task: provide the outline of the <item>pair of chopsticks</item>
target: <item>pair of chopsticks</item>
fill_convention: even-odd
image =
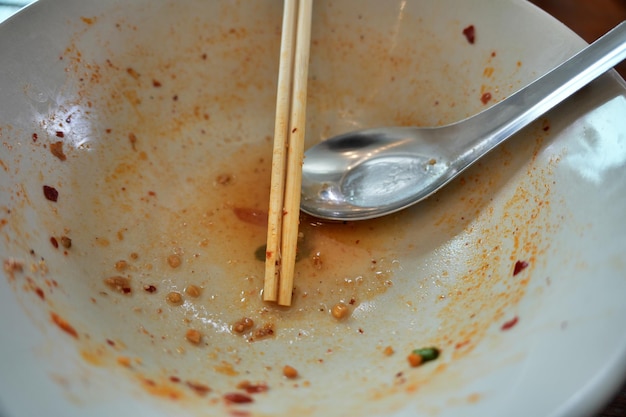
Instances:
[[[272,166],[264,285],[263,296],[264,301],[277,301],[279,305],[291,306],[298,234],[306,112],[307,85],[312,11],[312,0],[284,0],[276,112]]]

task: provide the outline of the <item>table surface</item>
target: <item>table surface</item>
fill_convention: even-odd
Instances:
[[[530,0],[535,4],[560,20],[588,42],[592,42],[622,21],[626,20],[626,0]],[[600,413],[595,417],[626,417],[626,385],[611,403]],[[31,1],[17,0],[0,0],[0,22]],[[626,78],[626,61],[616,67],[621,76]]]

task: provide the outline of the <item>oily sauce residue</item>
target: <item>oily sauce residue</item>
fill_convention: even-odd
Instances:
[[[31,146],[43,154],[52,168],[41,176],[46,182],[63,163],[64,175],[38,188],[38,195],[51,211],[55,231],[46,231],[46,242],[71,270],[90,271],[77,279],[58,277],[64,292],[82,297],[81,321],[68,314],[50,313],[56,328],[81,343],[81,356],[90,366],[118,366],[153,396],[175,401],[200,398],[229,405],[247,403],[284,389],[316,387],[308,394],[318,402],[337,392],[336,387],[369,387],[353,398],[356,405],[369,398],[412,395],[441,379],[455,362],[469,355],[489,331],[517,314],[515,310],[547,245],[539,234],[550,227],[542,222],[550,208],[544,173],[529,167],[524,184],[512,190],[505,185],[537,155],[548,132],[533,132],[535,140],[502,147],[444,191],[420,205],[382,219],[363,222],[324,222],[302,214],[292,308],[262,302],[264,264],[254,256],[265,243],[273,125],[275,57],[278,50],[278,30],[263,23],[247,27],[235,24],[218,32],[208,25],[197,28],[204,35],[172,56],[160,55],[138,43],[127,55],[86,57],[78,36],[61,57],[76,89],[76,97],[43,120],[32,135]],[[319,34],[312,43],[320,55],[337,53],[369,63],[375,49],[401,77],[418,56],[391,56],[384,38],[368,32],[368,42],[378,47],[361,50],[351,41],[331,41],[335,35]],[[335,127],[324,118],[330,110],[336,112],[334,99],[354,97],[353,91],[323,79],[324,71],[313,65],[310,122],[313,132],[331,132]],[[422,345],[436,346],[443,352],[437,362],[410,371],[405,354]],[[422,115],[388,110],[391,121],[417,125],[428,122]],[[443,121],[444,97],[419,97],[434,105],[432,120]],[[484,74],[494,93],[480,91],[485,105],[498,97],[491,87],[495,51]],[[233,74],[214,75],[209,68],[222,62],[232,65]],[[138,29],[122,19],[113,26],[120,32],[133,33]],[[366,69],[382,80],[387,70],[371,64]],[[280,371],[288,364],[299,371],[293,381]],[[89,30],[103,21],[91,16],[81,21]],[[52,304],[56,292],[34,293],[40,299]],[[165,41],[188,43],[174,29]],[[358,105],[377,114],[379,109],[360,97]],[[513,264],[523,258],[527,267],[512,276]],[[71,249],[58,240],[67,233],[71,236]],[[505,190],[495,203],[494,190]],[[251,395],[249,386],[265,387]],[[446,100],[451,110],[457,101]]]
[[[71,223],[73,250],[90,256],[71,258],[80,265],[99,265],[86,282],[90,287],[88,315],[109,317],[101,325],[102,336],[90,335],[92,340],[103,340],[103,346],[84,346],[82,356],[93,366],[116,365],[149,378],[141,385],[154,395],[177,399],[182,397],[168,394],[171,382],[162,383],[151,373],[166,354],[166,365],[157,366],[156,374],[176,374],[194,383],[180,385],[181,389],[215,395],[232,390],[245,373],[264,380],[282,381],[282,372],[268,372],[269,368],[282,369],[286,364],[262,359],[268,342],[306,347],[289,360],[302,369],[325,364],[318,354],[307,355],[311,341],[322,344],[325,352],[332,352],[345,336],[360,335],[376,330],[352,315],[367,317],[377,299],[394,286],[395,274],[403,268],[401,259],[416,248],[407,241],[406,219],[399,214],[375,221],[356,223],[328,223],[303,215],[301,221],[293,305],[287,309],[261,302],[264,265],[254,253],[265,244],[271,152],[273,84],[266,54],[253,54],[239,68],[241,79],[250,78],[250,87],[235,81],[230,92],[261,88],[262,123],[250,118],[242,97],[235,93],[217,96],[188,84],[195,78],[197,85],[212,85],[210,72],[189,73],[191,66],[222,59],[203,52],[203,48],[184,50],[185,55],[142,66],[113,55],[100,62],[86,58],[77,45],[69,45],[62,58],[78,81],[78,97],[70,115],[60,112],[44,121],[44,128],[54,127],[53,140],[58,141],[57,129],[64,128],[64,138],[82,143],[79,147],[63,147],[64,161],[51,153],[53,165],[62,163],[71,173],[58,182],[64,198],[60,218]],[[203,39],[205,44],[230,42],[245,45],[225,50],[226,55],[278,49],[276,33],[263,34],[236,26],[212,39]],[[90,141],[77,141],[72,129],[87,124],[94,133]],[[204,367],[189,370],[186,359],[199,354],[210,356]],[[332,307],[343,305],[348,312],[335,318]],[[88,218],[71,216],[67,208],[92,215]],[[135,357],[141,351],[141,364],[119,358]],[[107,341],[135,336],[114,346]],[[206,370],[219,377],[217,382],[206,376]],[[35,146],[47,140],[39,133]],[[237,331],[237,323],[251,323]],[[90,113],[98,113],[99,119],[90,120]],[[249,355],[261,355],[251,364]],[[295,385],[308,385],[306,378]]]

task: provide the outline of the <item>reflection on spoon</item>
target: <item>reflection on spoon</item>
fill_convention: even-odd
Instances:
[[[604,36],[567,61],[506,99],[473,117],[450,125],[434,128],[396,127],[364,130],[341,135],[322,142],[306,152],[303,167],[302,196],[301,207],[304,212],[320,218],[339,220],[360,220],[378,217],[398,211],[422,200],[440,189],[477,160],[521,129],[626,58],[626,23],[623,22]]]

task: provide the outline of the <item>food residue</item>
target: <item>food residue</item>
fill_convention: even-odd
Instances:
[[[190,388],[197,394],[200,396],[206,396],[212,390],[208,386],[202,383],[191,381],[186,381],[186,385]]]
[[[118,276],[115,276],[104,279],[104,284],[112,290],[121,294],[128,295],[132,294],[132,289],[130,283],[130,279],[126,277]]]
[[[75,338],[78,338],[78,334],[74,327],[56,313],[54,312],[50,312],[50,316],[53,323],[55,324],[62,330],[68,334]]]
[[[51,187],[53,186],[44,185],[43,188],[43,192],[46,199],[53,202],[57,202],[59,194],[55,187]]]
[[[528,262],[524,261],[519,261],[519,260],[514,264],[513,276],[515,276],[517,275],[529,266]]]
[[[104,103],[111,112],[134,107],[131,121],[115,124],[117,113],[102,121],[106,139],[90,149],[99,183],[85,185],[92,199],[80,200],[70,180],[46,178],[64,191],[62,203],[92,211],[101,224],[86,232],[77,225],[57,223],[43,235],[47,253],[61,254],[49,247],[70,249],[75,241],[72,257],[94,249],[101,251],[105,271],[95,279],[100,291],[89,296],[94,308],[104,309],[108,302],[115,307],[115,315],[127,308],[125,319],[118,322],[122,333],[133,327],[153,348],[170,355],[172,362],[196,354],[221,383],[227,374],[231,385],[225,388],[209,378],[210,386],[179,368],[165,369],[165,384],[156,377],[141,380],[149,392],[178,400],[186,390],[234,405],[254,402],[253,395],[277,386],[304,387],[299,374],[308,375],[308,365],[325,366],[344,356],[339,339],[327,335],[355,335],[369,345],[385,366],[397,360],[393,346],[403,346],[395,338],[377,342],[376,320],[368,321],[379,307],[376,298],[387,294],[404,298],[401,303],[414,310],[420,294],[389,293],[398,280],[400,289],[407,274],[402,273],[405,259],[413,259],[422,243],[416,238],[406,239],[414,218],[403,213],[362,223],[332,223],[301,215],[297,251],[299,275],[293,292],[294,308],[287,310],[267,306],[261,302],[259,262],[269,257],[264,243],[267,224],[266,195],[272,151],[261,136],[249,142],[238,133],[216,138],[203,137],[219,117],[218,109],[232,109],[233,104],[220,97],[215,107],[191,106],[193,98],[180,82],[188,66],[171,62],[150,67],[130,67],[113,57],[105,64],[90,63],[79,78],[94,115]],[[52,161],[67,161],[62,167],[69,170],[80,154],[78,146],[66,155],[63,142],[52,137],[75,140],[81,118],[74,116],[72,128],[61,132],[71,120],[64,114],[59,123],[41,132],[49,132],[46,140],[33,133],[27,145],[47,149],[43,154]],[[479,214],[484,197],[478,189],[486,180],[475,174],[470,182],[475,191],[448,220],[443,212],[436,226],[444,232],[448,221],[458,233],[458,212]],[[448,287],[445,274],[427,293],[441,292],[449,305],[459,306],[463,297],[469,299],[480,291],[463,280]],[[274,357],[264,353],[288,339],[297,349],[315,338],[329,343],[312,357]],[[113,341],[118,335],[107,335],[108,363],[123,366],[126,374],[139,372],[132,351]],[[155,127],[137,125],[135,115],[145,116],[137,104],[152,101],[175,115]],[[407,357],[410,366],[420,366],[439,357],[439,347],[415,349]],[[455,328],[442,339],[422,338],[453,353],[456,340],[470,341]],[[46,286],[43,279],[29,287],[47,306],[54,305],[53,285]],[[76,339],[79,333],[57,313],[49,313],[54,324]],[[96,80],[113,93],[100,98],[84,86]],[[480,319],[490,326],[500,324],[496,306]],[[43,185],[44,198],[56,203],[60,194],[54,186]],[[23,272],[23,261],[4,260],[5,271]],[[462,29],[468,44],[477,41],[474,24]],[[216,161],[214,165],[194,161],[201,150]],[[233,132],[248,128],[233,111]],[[244,381],[234,386],[236,375],[270,381],[254,383]],[[513,276],[529,266],[524,260],[516,262]],[[506,331],[517,324],[517,316],[500,327]],[[184,138],[161,145],[159,136]],[[494,98],[487,91],[480,98],[485,105]],[[472,329],[471,341],[480,340],[479,331]],[[79,55],[64,62],[80,63]],[[261,352],[253,361],[247,352]],[[439,163],[433,159],[426,162],[428,168]],[[183,156],[189,167],[176,163]],[[484,294],[493,285],[485,280]],[[475,94],[468,99],[478,108]],[[236,106],[242,105],[238,97],[231,98]],[[220,158],[232,150],[232,157]],[[55,220],[64,221],[65,212]],[[523,293],[522,286],[511,291]]]
[[[72,245],[72,239],[66,236],[61,236],[60,239],[61,246],[66,249],[70,249]]]
[[[171,305],[175,306],[179,306],[183,304],[183,298],[181,294],[181,293],[174,291],[170,292],[166,295],[166,301]]]
[[[251,342],[261,340],[270,337],[274,336],[275,334],[274,324],[272,323],[265,323],[262,327],[254,331],[252,336],[248,340]]]
[[[468,43],[473,44],[475,43],[476,36],[475,32],[475,28],[474,25],[470,25],[465,28],[464,28],[462,32],[468,42]]]
[[[516,315],[515,317],[510,320],[506,322],[501,326],[501,330],[505,331],[510,329],[512,328],[518,323],[519,319]]]
[[[240,382],[236,387],[245,391],[250,394],[262,393],[268,391],[269,389],[268,385],[267,384],[263,382],[254,384],[247,380],[243,380],[245,381]]]
[[[186,333],[185,337],[187,341],[194,345],[199,345],[201,341],[202,337],[201,333],[197,330],[193,329],[189,329]]]
[[[63,150],[63,143],[62,141],[59,141],[49,144],[49,148],[52,154],[53,155],[59,159],[59,160],[64,161],[67,159],[65,154]]]
[[[290,379],[294,379],[298,377],[298,373],[297,369],[289,365],[285,365],[283,368],[283,374],[286,378]]]
[[[172,268],[177,268],[181,265],[182,261],[179,255],[173,254],[168,256],[167,261],[168,265]]]
[[[407,358],[409,364],[413,367],[417,367],[427,362],[435,360],[439,357],[440,353],[439,349],[434,347],[424,348],[416,349],[411,352]]]
[[[253,328],[254,324],[254,322],[251,318],[245,317],[235,323],[232,327],[234,332],[239,333],[243,333]]]
[[[392,356],[395,352],[392,346],[386,346],[383,351],[383,354],[386,356]]]
[[[341,302],[336,304],[332,307],[331,312],[332,316],[337,319],[341,319],[345,318],[349,315],[350,311],[349,307],[345,304],[345,303]]]
[[[254,401],[252,397],[248,395],[242,393],[238,393],[234,392],[235,393],[228,393],[223,395],[224,400],[228,403],[231,404],[244,404],[251,403]]]
[[[194,285],[189,285],[184,290],[187,295],[192,298],[198,298],[201,294],[201,290],[198,286]]]

